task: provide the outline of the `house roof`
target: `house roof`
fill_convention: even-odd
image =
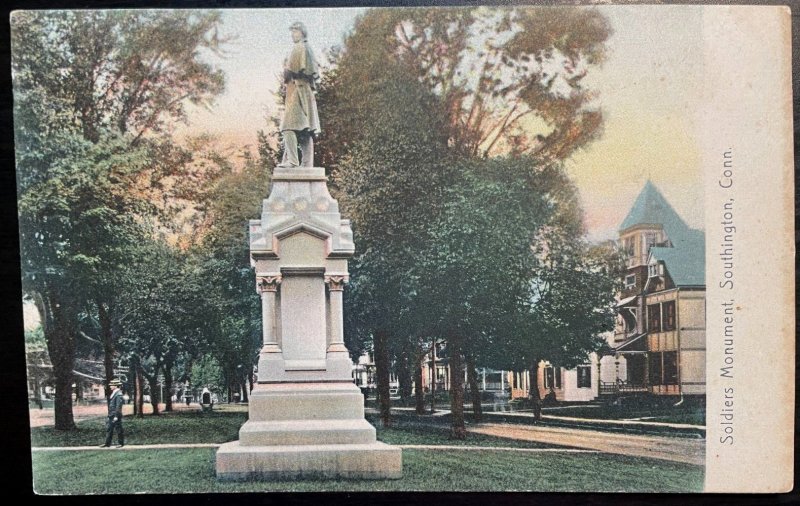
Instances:
[[[646,340],[642,340],[643,337],[647,335],[647,333],[640,333],[629,339],[620,345],[615,347],[614,350],[615,352],[626,351],[639,351],[646,348]]]
[[[651,181],[647,180],[628,214],[620,226],[621,232],[632,227],[644,224],[655,225],[659,224],[663,226],[669,238],[674,240],[673,233],[677,232],[679,234],[688,227]]]
[[[621,232],[638,225],[661,225],[673,247],[656,246],[650,248],[650,256],[664,263],[669,274],[676,286],[701,286],[705,284],[705,237],[703,231],[690,228],[671,206],[652,182],[648,180],[641,191],[628,214],[620,227]]]
[[[680,247],[669,248],[665,247],[653,247],[650,251],[650,257],[663,262],[675,286],[705,286],[705,247],[704,240],[691,243],[685,243]]]

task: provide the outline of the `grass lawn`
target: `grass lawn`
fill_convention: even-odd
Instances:
[[[127,445],[160,444],[224,443],[238,439],[239,428],[247,419],[247,413],[242,411],[225,411],[219,410],[208,413],[190,412],[176,412],[140,418],[128,417],[124,418],[125,440]],[[450,440],[449,435],[449,420],[444,420],[440,417],[425,417],[421,419],[415,415],[398,415],[393,417],[393,428],[383,429],[376,415],[368,415],[367,419],[377,428],[378,439],[389,444],[500,446],[528,448],[555,447],[547,444],[522,441],[479,434],[470,434],[466,440]],[[76,431],[67,432],[54,430],[51,426],[35,428],[31,430],[32,447],[42,447],[94,446],[101,444],[105,437],[104,418],[78,422]]]
[[[128,494],[140,492],[161,493],[249,492],[390,491],[586,491],[676,492],[701,491],[703,482],[703,467],[647,459],[603,454],[525,453],[505,451],[403,450],[403,478],[399,480],[337,480],[281,481],[238,483],[217,482],[214,471],[215,449],[200,448],[127,451],[106,450],[33,452],[34,488],[38,494]]]
[[[394,445],[433,445],[503,447],[524,448],[566,448],[566,447],[530,441],[524,441],[481,434],[469,433],[466,440],[454,440],[449,438],[449,419],[444,424],[441,419],[425,420],[420,421],[415,415],[393,417],[393,425],[389,428],[382,428],[377,415],[367,415],[368,421],[377,428],[377,440]]]
[[[575,407],[555,407],[544,410],[542,414],[549,415],[583,418],[605,419],[603,420],[642,418],[646,421],[700,425],[705,425],[705,406],[688,404],[679,406],[665,405],[649,405],[631,404],[618,406],[612,405],[601,405],[594,407],[587,406]]]
[[[124,416],[123,423],[126,445],[155,444],[224,443],[238,439],[238,430],[247,418],[247,411],[234,411],[216,410],[206,413],[181,411],[161,414],[157,416],[147,415],[142,418]],[[56,447],[98,445],[105,441],[105,417],[78,422],[76,431],[58,431],[51,427],[36,427],[31,430],[32,446]]]
[[[368,415],[369,421],[377,426],[379,440],[392,444],[417,445],[459,445],[489,447],[485,450],[404,449],[403,454],[403,478],[399,480],[330,480],[235,483],[217,482],[214,470],[215,448],[115,450],[33,451],[34,490],[41,494],[124,494],[140,492],[161,493],[295,491],[553,491],[698,491],[702,489],[703,467],[620,455],[518,452],[491,449],[498,447],[531,448],[565,448],[472,433],[464,442],[449,439],[449,422],[446,417],[419,416],[410,414],[396,414],[392,428],[382,429],[376,415]],[[210,413],[178,412],[141,418],[125,417],[126,442],[130,445],[172,443],[221,443],[237,439],[239,427],[246,421],[247,412],[218,410]],[[77,431],[66,433],[44,427],[31,430],[33,446],[42,447],[98,445],[104,437],[103,419],[79,421]]]

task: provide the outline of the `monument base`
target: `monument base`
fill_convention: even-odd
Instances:
[[[384,479],[398,479],[402,477],[402,465],[401,450],[380,442],[365,444],[337,444],[274,446],[242,446],[239,441],[220,445],[216,458],[216,475],[218,479],[228,481],[313,478]]]
[[[257,384],[249,398],[249,419],[240,429],[239,440],[221,446],[216,455],[216,477],[222,480],[240,480],[318,478],[396,479],[402,477],[402,450],[377,441],[374,428],[364,419],[363,396],[353,382],[276,382]]]

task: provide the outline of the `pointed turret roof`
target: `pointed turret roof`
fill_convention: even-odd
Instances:
[[[645,224],[654,225],[659,224],[663,225],[665,229],[674,228],[689,229],[686,224],[671,206],[652,182],[648,179],[628,214],[620,226],[620,231],[623,231],[634,226]],[[668,235],[671,231],[667,230]]]
[[[689,227],[666,200],[654,184],[648,180],[637,198],[628,214],[620,227],[621,232],[638,225],[661,225],[673,247],[653,247],[650,251],[650,255],[665,263],[676,285],[704,285],[705,247],[704,232]]]

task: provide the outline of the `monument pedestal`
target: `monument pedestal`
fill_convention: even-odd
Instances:
[[[259,357],[258,382],[249,398],[249,419],[240,429],[239,440],[220,446],[216,456],[216,473],[220,480],[241,480],[315,477],[374,479],[402,477],[402,450],[376,441],[376,430],[364,418],[364,397],[351,379],[352,365],[343,337],[342,293],[348,280],[347,261],[354,251],[349,220],[341,220],[337,203],[328,192],[323,168],[276,168],[272,180],[272,191],[263,203],[261,220],[250,220],[251,261],[256,271],[257,289],[262,299],[263,346]]]
[[[225,444],[218,449],[216,460],[217,478],[225,480],[282,479],[307,478],[348,478],[369,479],[400,478],[402,474],[401,450],[376,441],[375,428],[364,419],[363,395],[353,383],[286,383],[255,386],[250,398],[250,419],[240,428],[240,440]]]

